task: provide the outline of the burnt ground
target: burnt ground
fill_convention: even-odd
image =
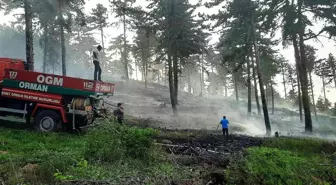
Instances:
[[[202,168],[203,173],[199,177],[202,184],[217,185],[226,184],[226,179],[222,171],[229,166],[234,157],[242,153],[247,147],[260,146],[263,142],[263,138],[252,137],[241,135],[230,135],[229,140],[224,140],[224,137],[218,132],[213,132],[194,130],[173,131],[171,130],[161,130],[161,134],[156,138],[157,142],[156,144],[164,149],[165,152],[169,154],[171,161],[181,165],[193,167],[197,166]],[[170,184],[189,184],[185,182],[173,182]],[[189,183],[193,184],[196,182],[191,182]]]
[[[166,149],[164,150],[168,153],[179,157],[183,156],[181,161],[183,165],[188,165],[200,163],[204,163],[208,165],[214,165],[218,167],[225,168],[228,166],[232,155],[241,152],[245,149],[249,147],[256,146],[260,146],[263,142],[263,138],[252,137],[240,135],[230,135],[229,140],[224,139],[222,135],[218,133],[214,134],[215,133],[202,133],[203,135],[197,137],[197,134],[202,134],[197,131],[179,131],[174,133],[183,134],[190,137],[176,138],[173,131],[165,131],[165,133],[157,138],[157,145],[161,146]],[[183,161],[186,156],[190,156],[189,160]],[[190,133],[196,134],[194,135],[190,135]]]
[[[157,146],[162,148],[169,156],[169,160],[180,165],[191,167],[197,167],[202,168],[203,174],[198,175],[202,182],[199,184],[218,185],[225,184],[225,178],[223,172],[230,164],[231,161],[238,155],[242,154],[244,150],[250,147],[261,146],[265,138],[234,134],[235,133],[230,134],[229,140],[225,140],[221,132],[216,130],[196,129],[187,129],[161,128],[157,126],[158,121],[151,119],[128,118],[126,124],[131,126],[135,126],[145,128],[155,128],[159,131],[159,135],[155,138]],[[179,182],[172,182],[171,184],[185,185],[189,183]],[[212,171],[219,171],[219,173],[215,173]],[[193,182],[190,184],[197,184],[199,183]]]
[[[179,131],[172,130],[160,129],[160,134],[155,138],[156,142],[155,143],[157,147],[161,147],[162,151],[167,154],[167,159],[170,163],[174,163],[180,166],[190,167],[188,169],[195,171],[196,175],[184,180],[164,179],[158,184],[171,185],[223,185],[227,183],[227,178],[225,177],[224,170],[229,166],[231,161],[235,159],[235,156],[240,155],[247,147],[260,146],[263,142],[264,138],[259,138],[240,135],[231,135],[228,141],[224,140],[222,136],[218,133],[213,133],[205,131],[193,130],[177,130]],[[120,179],[123,184],[131,185],[146,184],[148,179],[134,177],[130,178]],[[114,184],[114,183],[103,181],[76,181],[69,181],[65,184],[80,185],[97,185]]]

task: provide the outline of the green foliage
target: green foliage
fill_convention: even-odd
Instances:
[[[94,128],[85,135],[79,136],[66,133],[41,133],[30,131],[0,129],[0,179],[6,184],[55,184],[58,180],[62,185],[62,181],[71,180],[106,180],[111,181],[116,184],[123,184],[123,177],[148,177],[145,182],[156,184],[166,177],[173,177],[177,179],[183,179],[190,176],[193,172],[189,171],[187,167],[180,166],[169,163],[167,155],[158,148],[153,146],[154,138],[159,133],[155,130],[151,129],[141,129],[134,127],[121,126],[113,125],[117,123],[105,123],[100,127]],[[22,173],[22,168],[28,164],[36,165],[36,171],[29,173]]]
[[[332,116],[336,116],[336,103],[334,103],[334,105],[332,109],[331,108],[331,112]]]
[[[120,57],[120,58],[111,62],[112,61],[108,61],[108,68],[113,70],[115,73],[116,71],[120,74],[124,74],[125,72],[125,56],[127,60],[126,60],[128,67],[128,69],[132,69],[131,62],[130,64],[131,59],[130,58],[131,46],[127,40],[126,39],[126,44],[125,46],[124,40],[124,36],[121,34],[116,37],[111,39],[110,44],[110,45],[107,49],[110,53],[109,59],[110,58],[115,58],[116,56]]]
[[[25,182],[34,183],[38,178],[40,182],[49,182],[53,180],[54,173],[58,172],[64,172],[70,169],[72,164],[76,164],[76,159],[80,159],[83,154],[84,145],[78,137],[67,134],[48,134],[16,130],[0,130],[0,140],[6,144],[1,145],[0,150],[8,153],[5,155],[1,155],[0,172],[5,178],[5,182],[10,181],[14,184]],[[34,173],[35,177],[30,174],[19,176],[14,176],[10,174],[19,174],[21,168],[30,163],[39,165]],[[2,171],[3,168],[8,170],[6,171]]]
[[[324,99],[320,96],[317,101],[316,103],[316,107],[319,111],[323,112],[327,112],[331,106],[331,103],[328,99]]]
[[[89,18],[89,22],[93,24],[95,29],[99,28],[100,29],[107,27],[108,25],[107,18],[108,20],[108,13],[107,8],[102,5],[103,4],[98,3],[95,8],[92,9],[91,16]]]
[[[277,148],[281,150],[285,150],[292,151],[296,153],[300,153],[303,155],[308,155],[306,156],[313,155],[317,155],[321,154],[321,152],[325,154],[330,155],[336,152],[336,148],[334,147],[334,143],[331,143],[323,140],[317,139],[304,138],[300,139],[284,138],[281,138],[277,139],[270,139],[265,141],[263,145],[266,147]]]
[[[272,83],[273,79],[280,71],[279,72],[280,63],[278,58],[274,56],[273,50],[272,53],[264,52],[260,52],[262,53],[260,57],[260,66],[263,77],[265,84],[269,84]]]
[[[234,161],[228,169],[227,173],[230,183],[235,184],[329,184],[333,182],[336,177],[336,171],[333,169],[331,164],[333,156],[336,151],[334,143],[316,139],[310,139],[279,138],[275,139],[268,139],[263,142],[263,147],[257,148],[249,148],[244,155],[236,156]]]
[[[233,184],[283,184],[331,184],[332,177],[336,177],[336,171],[321,165],[322,164],[326,164],[328,161],[319,157],[310,157],[302,156],[294,152],[272,148],[260,147],[262,148],[251,148],[247,150],[247,156],[240,159],[229,168],[228,173],[228,177]]]
[[[86,157],[88,158],[105,162],[115,162],[122,159],[127,159],[127,158],[144,160],[148,161],[151,157],[151,153],[153,145],[153,136],[157,133],[152,129],[139,129],[135,127],[120,126],[110,125],[107,123],[98,128],[93,129],[87,136],[88,146],[87,145]]]

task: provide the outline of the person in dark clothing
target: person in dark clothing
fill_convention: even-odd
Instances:
[[[94,80],[97,81],[97,77],[98,77],[98,81],[102,81],[101,78],[102,68],[101,70],[100,63],[100,56],[99,56],[101,49],[102,51],[102,46],[98,45],[96,50],[93,51],[93,56],[94,72]]]
[[[223,137],[226,138],[227,141],[229,139],[229,135],[228,128],[229,122],[226,118],[226,116],[223,116],[223,118],[220,122],[219,124],[223,125],[222,126]]]
[[[124,117],[124,110],[122,106],[122,103],[118,103],[117,105],[117,109],[115,110],[114,111],[114,115],[116,120],[121,124],[122,124]]]

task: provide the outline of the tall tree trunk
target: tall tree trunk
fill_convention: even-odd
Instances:
[[[302,103],[302,99],[301,88],[301,84],[299,78],[299,73],[298,71],[297,78],[298,78],[297,81],[298,83],[297,84],[298,88],[297,86],[298,90],[297,88],[298,92],[298,96],[299,110],[300,118],[300,122],[303,122],[303,116]]]
[[[178,114],[176,105],[175,94],[174,85],[172,59],[173,52],[173,48],[176,49],[173,45],[172,40],[169,40],[168,49],[168,77],[170,93],[171,102],[174,115],[177,116]],[[171,38],[172,34],[170,30],[173,26],[173,24],[175,21],[174,19],[170,17],[168,20],[168,33],[167,38]],[[175,0],[172,0],[171,5],[171,14],[174,15],[175,13]],[[176,56],[175,54],[174,56]]]
[[[165,86],[167,84],[168,72],[168,67],[169,69],[168,65],[169,66],[167,61],[165,62],[164,75],[164,82]]]
[[[174,115],[177,115],[177,111],[175,98],[174,93],[175,92],[174,89],[173,75],[172,58],[171,46],[169,46],[168,53],[168,80],[170,93],[171,103]]]
[[[271,81],[270,88],[271,88],[271,92],[272,106],[272,113],[274,116],[275,109],[274,105],[275,107],[274,102],[274,91],[273,86]]]
[[[148,60],[147,62],[148,58],[145,59],[144,73],[145,87],[146,88],[147,88],[148,82]]]
[[[31,4],[27,1],[29,0],[24,0],[25,19],[26,31],[25,29],[26,43],[26,61],[28,65],[28,70],[33,71],[34,71],[34,57],[33,38],[33,23],[32,25],[33,14]]]
[[[210,79],[209,92],[211,95],[214,95],[216,90],[215,89],[215,80],[214,71],[214,67],[212,63],[210,63],[211,71]]]
[[[62,66],[62,75],[65,76],[66,76],[66,54],[65,41],[64,24],[65,24],[64,21],[62,6],[61,1],[59,3],[59,12],[60,24],[61,40],[61,44]]]
[[[328,102],[327,101],[326,92],[326,85],[325,78],[324,73],[325,75],[325,70],[323,66],[321,70],[322,72],[321,76],[322,80],[323,89],[324,97],[324,103]]]
[[[175,104],[178,105],[178,60],[177,53],[175,50],[173,58],[173,67],[174,83],[174,96]]]
[[[145,65],[143,63],[142,76],[142,81],[145,81],[145,73],[146,75],[145,69]]]
[[[254,66],[255,61],[254,63],[254,58],[253,53],[251,57],[252,61],[253,77],[254,83],[255,97],[258,113],[258,115],[261,115],[261,110],[259,101],[258,90],[257,85],[258,87],[257,82],[256,70]]]
[[[223,68],[224,78],[224,85],[225,97],[229,96],[228,95],[228,91],[227,78],[227,73],[225,69],[225,65]]]
[[[62,54],[62,72],[63,76],[66,76],[67,72],[66,74],[66,52],[65,41],[64,30],[64,26],[62,22],[61,25],[61,38]]]
[[[251,98],[252,100],[251,87],[251,80],[250,67],[251,69],[250,64],[250,60],[248,56],[247,58],[247,73],[248,77],[247,78],[248,94],[248,98],[247,109],[248,115],[251,115],[252,111],[252,102]]]
[[[136,80],[138,80],[138,68],[139,68],[137,59],[134,57],[135,61],[135,68]]]
[[[44,46],[43,50],[44,48],[43,57],[43,73],[46,73],[47,60],[48,48],[48,24],[46,23],[44,23]]]
[[[335,85],[335,89],[336,87],[336,67],[334,61],[330,61],[330,65],[329,63],[332,72]]]
[[[178,79],[179,84],[178,88],[179,88],[177,92],[177,95],[179,91],[183,91],[185,86],[186,85],[182,83],[182,63],[184,63],[183,59],[184,61],[183,57],[179,57],[179,58],[178,62],[179,61],[178,65],[179,63],[178,68],[178,75],[179,81]]]
[[[123,15],[123,46],[124,44],[123,53],[123,58],[125,74],[125,77],[128,82],[129,79],[128,68],[127,51],[126,52],[127,48],[127,44],[126,31],[126,14],[124,10]],[[124,7],[126,7],[126,0],[124,0]]]
[[[287,99],[287,95],[286,84],[285,75],[284,64],[282,60],[281,61],[281,69],[283,78],[283,82],[285,97],[285,99]]]
[[[269,106],[269,96],[268,85],[266,81],[265,88],[265,97],[267,105]]]
[[[301,90],[300,75],[300,71],[299,67],[301,59],[297,41],[296,34],[293,34],[292,37],[293,44],[295,57],[296,64],[297,82],[298,99],[299,107],[300,122],[303,122],[303,118],[302,103]]]
[[[237,74],[238,73],[235,73],[233,74],[234,78],[234,82],[235,92],[236,100],[238,103],[239,100],[238,89]]]
[[[147,49],[146,47],[144,54],[143,52],[144,57],[144,59],[143,57],[145,64],[144,63],[145,72],[144,70],[145,74],[145,88],[147,88],[148,84],[148,72],[150,56],[150,51],[149,40],[149,36],[146,32],[146,41]]]
[[[313,84],[311,71],[310,73],[309,71],[310,85],[311,85],[312,99],[313,106],[315,118],[317,122],[317,114],[315,100],[313,86],[314,88]]]
[[[104,31],[102,26],[100,26],[101,37],[102,47],[104,53],[105,53],[105,49],[104,40]]]
[[[302,95],[303,105],[305,116],[305,131],[310,133],[313,131],[311,115],[310,107],[310,103],[308,89],[308,82],[306,61],[307,61],[305,50],[304,41],[304,36],[305,32],[302,12],[303,0],[298,0],[298,14],[299,34],[299,42],[301,58],[300,67],[300,76]]]
[[[256,24],[252,23],[252,31],[254,34],[254,44],[256,60],[257,73],[258,75],[260,92],[262,101],[262,105],[263,109],[264,117],[265,122],[266,132],[267,135],[271,135],[271,126],[268,111],[266,100],[264,87],[263,80],[260,68],[260,59],[259,50],[257,42],[256,32],[255,25]],[[255,18],[251,19],[254,20],[254,19]]]
[[[203,69],[204,65],[203,67],[204,63],[203,58],[202,59],[200,55],[199,57],[199,62],[201,63],[200,78],[200,96],[203,96],[203,85],[204,81],[203,74]]]
[[[293,93],[295,91],[295,87],[294,80],[291,76],[290,80]]]
[[[190,68],[188,66],[187,71],[188,75],[187,73],[188,87],[188,92],[191,93],[191,79],[190,74],[191,76],[190,72]]]

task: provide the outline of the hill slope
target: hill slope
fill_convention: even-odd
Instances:
[[[149,84],[147,89],[143,82],[135,81],[128,82],[117,82],[115,95],[105,100],[109,103],[116,104],[120,101],[124,103],[126,114],[136,117],[146,119],[152,119],[156,127],[162,127],[174,129],[215,129],[219,121],[223,115],[227,116],[231,123],[231,132],[250,135],[261,135],[265,133],[264,119],[262,115],[257,115],[257,110],[254,104],[252,105],[253,111],[252,116],[248,116],[246,103],[244,100],[237,102],[236,100],[222,96],[210,97],[201,97],[185,92],[179,92],[178,98],[179,102],[178,108],[179,116],[174,118],[169,97],[169,89],[165,86],[157,84]],[[278,131],[284,135],[291,134],[297,135],[304,130],[304,123],[300,123],[298,113],[294,111],[284,108],[279,108],[276,103],[276,110],[274,115],[270,115],[273,132]],[[314,130],[318,132],[330,132],[330,137],[334,137],[334,130],[332,124],[335,120],[329,117],[324,117],[320,116],[319,119],[322,123],[314,123]]]

